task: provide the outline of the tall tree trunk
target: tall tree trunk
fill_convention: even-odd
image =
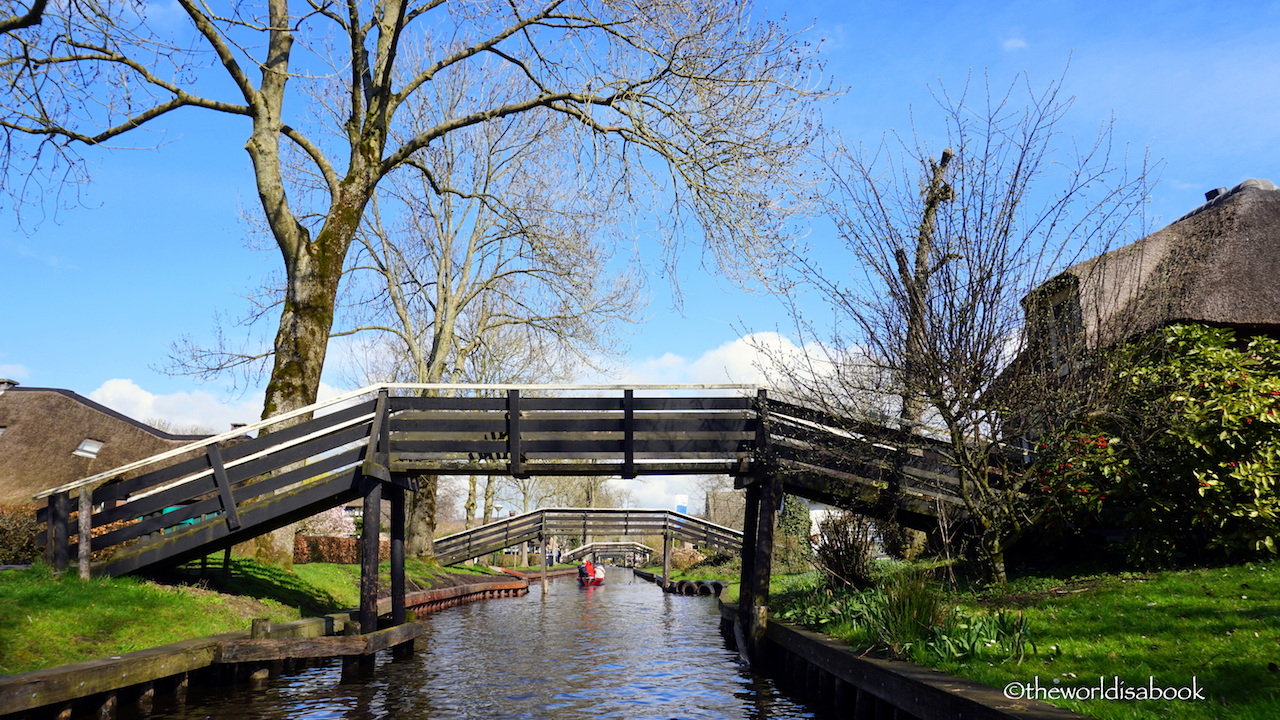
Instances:
[[[477,507],[478,479],[474,474],[469,477],[467,501],[464,505],[464,527],[468,530],[472,529],[474,525],[475,512]]]
[[[497,487],[496,475],[489,475],[486,480],[484,492],[483,520],[482,524],[488,524],[494,520],[494,504]]]
[[[406,544],[405,551],[407,556],[428,560],[434,557],[434,546],[433,542],[436,525],[438,475],[420,475],[418,479],[419,491],[409,494],[406,517],[407,525],[414,532],[406,532]]]
[[[338,241],[343,247],[324,250],[319,239],[301,245],[292,261],[286,260],[289,266],[286,294],[274,347],[274,363],[267,388],[263,414],[264,419],[314,403],[317,395],[333,321],[338,287],[341,276],[346,243]]]

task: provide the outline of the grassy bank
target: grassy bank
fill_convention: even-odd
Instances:
[[[1020,610],[1036,637],[1037,652],[1023,664],[939,663],[938,668],[1001,688],[1013,682],[1065,687],[1115,686],[1118,681],[1129,687],[1203,688],[1204,701],[1119,701],[1115,700],[1065,701],[1054,703],[1103,720],[1145,717],[1262,719],[1280,718],[1280,578],[1272,565],[1251,565],[1169,572],[1064,578],[1027,578],[998,597],[970,596],[969,603]]]
[[[125,653],[183,640],[248,629],[251,618],[266,617],[277,623],[353,608],[359,604],[359,566],[316,563],[295,566],[292,572],[246,560],[234,560],[225,580],[219,568],[202,580],[193,572],[168,575],[159,582],[134,578],[97,578],[84,582],[73,576],[56,577],[45,567],[0,572],[0,602],[7,611],[0,615],[0,673],[10,674]],[[448,569],[408,560],[405,573],[412,587],[426,588],[463,582],[459,574],[488,574],[483,570]],[[384,562],[380,588],[390,585]]]
[[[1280,578],[1269,564],[1140,574],[1029,577],[1014,581],[1006,591],[978,590],[947,594],[941,628],[911,636],[895,649],[916,662],[999,688],[1010,686],[1058,705],[1103,720],[1133,719],[1160,716],[1171,718],[1280,718]],[[775,588],[775,610],[784,617],[841,638],[862,651],[884,651],[887,645],[874,624],[885,619],[884,607],[876,607],[875,594],[828,592],[815,576],[780,578]],[[1197,700],[1146,700],[1151,687],[1180,689],[1188,696],[1194,686],[1204,698]],[[1050,690],[1094,693],[1090,700],[1052,699],[1044,696]],[[1009,642],[1017,630],[1019,640],[1031,640],[1025,644]]]

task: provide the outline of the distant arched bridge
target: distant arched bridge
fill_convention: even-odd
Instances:
[[[742,551],[742,532],[717,525],[689,515],[667,510],[623,509],[543,509],[491,523],[481,527],[436,539],[435,544],[436,557],[441,564],[449,565],[527,542],[557,536],[595,537],[660,536],[670,537],[736,554]]]

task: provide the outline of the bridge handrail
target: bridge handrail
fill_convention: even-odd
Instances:
[[[203,438],[159,454],[142,459],[65,484],[36,493],[32,498],[39,500],[61,493],[73,491],[136,470],[195,451],[203,451],[208,445],[235,439],[297,417],[318,412],[369,395],[375,395],[384,389],[390,391],[400,390],[449,392],[468,391],[509,391],[620,390],[724,390],[753,391],[761,389],[760,385],[737,384],[692,384],[686,385],[636,384],[603,384],[585,385],[563,384],[473,384],[459,383],[437,384],[407,383],[380,383],[367,386],[241,427],[215,435]]]

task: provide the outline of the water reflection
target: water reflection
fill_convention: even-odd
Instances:
[[[337,663],[278,679],[265,689],[224,691],[212,696],[194,692],[187,706],[152,715],[176,720],[274,718],[315,720],[385,718],[530,718],[723,719],[784,720],[813,717],[801,706],[778,694],[770,681],[752,675],[724,645],[718,631],[717,609],[713,598],[667,595],[623,569],[612,568],[605,586],[580,588],[572,577],[553,581],[546,595],[536,586],[524,598],[500,599],[456,607],[427,617],[428,634],[419,641],[419,651],[409,660],[393,661],[388,652],[380,655],[374,673],[358,681],[343,683]]]

